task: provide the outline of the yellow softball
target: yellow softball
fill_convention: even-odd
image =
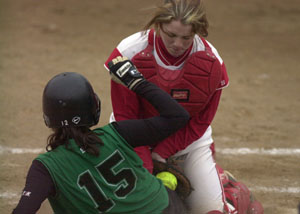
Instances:
[[[159,179],[162,180],[162,181],[164,185],[165,186],[174,191],[176,189],[177,185],[177,179],[172,173],[165,171],[159,173],[155,176]]]

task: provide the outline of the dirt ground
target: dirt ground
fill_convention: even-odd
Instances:
[[[0,214],[9,214],[17,203],[26,177],[27,170],[36,154],[30,153],[14,154],[3,148],[21,148],[25,149],[44,148],[49,131],[45,126],[42,118],[41,99],[43,89],[47,81],[57,73],[68,71],[80,72],[90,80],[102,101],[102,112],[99,126],[107,123],[111,110],[109,82],[109,76],[103,66],[104,61],[121,39],[141,29],[152,14],[151,8],[161,1],[137,0],[71,0],[0,0],[0,153]],[[271,149],[276,148],[299,149],[300,145],[300,72],[300,0],[250,0],[246,1],[236,0],[206,0],[206,6],[210,23],[209,41],[217,48],[227,67],[231,85],[224,90],[220,106],[213,124],[216,146],[218,150],[229,148]],[[219,153],[216,158],[218,162],[253,190],[254,194],[263,204],[266,214],[297,214],[296,208],[300,200],[300,153],[281,155],[264,155],[260,154],[228,155]],[[38,212],[44,214],[52,213],[47,201]]]

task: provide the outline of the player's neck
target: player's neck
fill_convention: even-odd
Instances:
[[[164,64],[169,65],[177,66],[179,65],[186,60],[192,48],[192,45],[181,55],[177,57],[172,56],[167,50],[161,38],[162,37],[156,36],[155,40],[155,44],[157,51],[157,53],[160,58]]]

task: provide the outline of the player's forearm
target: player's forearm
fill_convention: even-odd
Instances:
[[[160,115],[146,119],[140,120],[120,121],[114,124],[114,125],[121,135],[133,146],[151,145],[156,143],[160,141],[169,136],[185,125],[189,119],[189,115],[187,111],[173,99],[170,99],[170,95],[165,92],[152,83],[145,81],[136,89],[136,93],[147,100],[156,108]]]
[[[181,128],[186,124],[189,119],[189,113],[180,105],[175,100],[171,98],[169,94],[164,91],[154,84],[150,82],[147,81],[143,83],[136,89],[136,93],[145,99],[154,106],[157,111],[158,111],[160,119],[161,118],[167,119],[170,121],[167,121],[171,128],[173,133],[173,130],[177,130]],[[173,122],[177,122],[177,124],[170,124]],[[163,125],[165,124],[160,124]]]

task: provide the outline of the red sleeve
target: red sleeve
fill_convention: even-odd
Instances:
[[[133,92],[128,89],[124,86],[113,81],[111,81],[111,99],[114,116],[116,120],[117,121],[131,119],[137,119],[139,114],[139,99],[137,95]]]
[[[173,135],[161,142],[155,147],[153,151],[159,154],[163,158],[167,158],[181,150],[185,149],[188,146],[193,142],[201,137],[205,132],[208,127],[211,123],[216,113],[218,107],[221,94],[222,90],[217,90],[204,110],[191,118],[188,124]]]

